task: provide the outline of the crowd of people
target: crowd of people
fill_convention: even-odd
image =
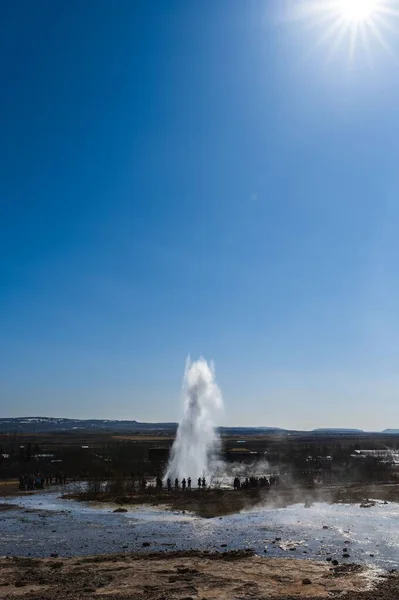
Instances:
[[[180,489],[185,490],[192,490],[192,481],[191,477],[181,479],[181,481],[176,477],[174,481],[174,485],[172,485],[172,480],[169,476],[166,481],[166,488],[169,492],[174,488],[176,490]],[[197,483],[198,489],[206,489],[206,481],[205,477],[199,477]],[[157,475],[156,480],[156,488],[160,490],[164,489],[164,483],[161,477]],[[141,480],[140,485],[141,489],[146,489],[147,485],[147,480],[143,477]]]
[[[178,478],[175,478],[174,483],[174,489],[177,490],[181,488],[183,490],[187,489],[190,490],[192,489],[192,482],[191,477],[187,477],[187,481],[184,477],[181,481],[181,487],[180,482]],[[206,481],[205,477],[201,478],[199,476],[197,483],[198,489],[206,489]],[[166,482],[167,491],[171,491],[172,487],[172,481],[169,477]],[[162,481],[158,478],[162,482]]]
[[[60,485],[64,485],[68,482],[65,472],[61,471],[54,475],[44,473],[40,471],[35,474],[29,473],[22,474],[19,479],[19,490],[28,491],[36,489],[44,489],[45,486]],[[233,481],[233,490],[256,488],[267,488],[276,484],[279,482],[279,478],[276,474],[275,476],[247,477],[242,480],[236,476]],[[155,481],[155,485],[156,489],[161,490],[166,488],[169,492],[173,490],[192,490],[192,481],[191,477],[180,479],[176,477],[174,481],[169,477],[164,481],[159,474]],[[208,484],[204,476],[197,479],[197,489],[206,489]],[[138,482],[138,489],[146,490],[148,483],[144,476]],[[152,481],[149,487],[153,487]],[[134,489],[134,479],[132,474]]]
[[[266,488],[275,485],[279,482],[279,477],[275,475],[267,477],[266,476],[258,477],[251,476],[241,480],[240,477],[235,477],[233,481],[233,490],[256,488]],[[165,481],[158,475],[155,481],[155,485],[156,489],[161,490],[166,488],[169,492],[173,490],[192,490],[192,481],[191,477],[180,479],[176,477],[173,481],[169,476]],[[197,489],[206,489],[207,485],[205,477],[199,477],[197,481]],[[148,483],[144,476],[140,481],[139,486],[142,490],[146,490]]]
[[[244,481],[241,481],[239,477],[235,477],[233,483],[233,489],[245,489],[263,487],[269,487],[278,483],[279,481],[278,476],[272,476],[268,477],[264,476],[262,477],[246,477]]]
[[[50,474],[45,474],[39,471],[38,473],[34,474],[30,474],[26,473],[21,475],[19,479],[19,489],[24,491],[28,491],[36,489],[44,489],[45,485],[47,486],[56,485],[65,485],[67,481],[67,478],[65,473],[61,471],[54,476]]]

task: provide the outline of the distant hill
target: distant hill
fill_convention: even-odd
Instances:
[[[265,433],[268,434],[284,434],[288,433],[288,430],[276,427],[220,427],[218,429],[221,434],[238,435],[253,435]]]
[[[77,419],[42,417],[18,417],[16,418],[0,418],[0,433],[12,432],[29,433],[74,432],[85,431],[98,432],[105,431],[118,433],[151,432],[167,433],[174,434],[178,426],[177,422],[159,422],[155,423],[141,422],[135,420]],[[364,431],[359,429],[339,428],[319,428],[312,431],[298,431],[275,427],[221,427],[217,429],[221,434],[246,437],[264,434],[269,435],[337,435],[353,434],[366,435]],[[387,429],[381,433],[392,434],[399,434],[399,429]]]
[[[358,433],[364,433],[364,431],[360,429],[342,428],[320,428],[312,430],[312,433],[324,433],[322,434],[328,433],[337,434]]]
[[[0,432],[42,433],[51,432],[95,431],[130,432],[164,432],[175,433],[179,424],[173,422],[166,422],[152,423],[123,420],[109,420],[91,419],[87,420],[60,418],[41,417],[21,417],[17,418],[0,418]],[[220,427],[219,432],[223,434],[245,436],[249,436],[264,433],[270,434],[287,433],[285,429],[270,427]]]
[[[97,419],[85,420],[61,418],[39,417],[21,417],[19,418],[0,418],[0,432],[30,432],[35,433],[70,431],[88,430],[95,431],[133,432],[148,431],[168,431],[175,432],[177,428],[177,423],[144,423],[136,421],[102,420]]]

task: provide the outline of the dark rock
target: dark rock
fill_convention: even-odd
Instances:
[[[374,554],[372,553],[368,555],[371,557],[374,557]]]
[[[309,578],[305,578],[302,580],[302,584],[305,585],[311,585],[312,583],[312,582]]]
[[[124,513],[128,512],[127,509],[122,508],[118,508],[114,510],[113,509],[113,513]]]
[[[329,529],[328,528],[328,526],[324,525],[323,528],[325,530]]]
[[[143,542],[142,545],[144,547],[148,547],[150,546],[150,542]]]
[[[343,548],[343,552],[345,553],[349,550],[347,548]]]
[[[367,501],[360,504],[361,509],[362,508],[370,508],[375,506],[376,504],[375,502],[371,501]]]
[[[281,541],[282,538],[280,537],[276,537],[274,541],[277,542]]]
[[[223,548],[227,547],[227,544],[223,543],[225,544],[221,544],[222,549]]]
[[[343,558],[348,558],[351,556],[347,553],[343,553]]]
[[[178,573],[183,574],[196,574],[199,572],[195,569],[194,569],[187,567],[178,567],[177,569]]]
[[[327,562],[331,562],[332,560],[332,558],[331,557],[327,557],[326,560]]]
[[[335,566],[337,566],[339,564],[338,560],[332,560],[332,564]]]
[[[58,558],[59,554],[58,556],[58,553],[54,552],[50,554],[51,558]]]

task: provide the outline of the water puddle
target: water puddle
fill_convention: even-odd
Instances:
[[[239,514],[211,519],[203,519],[190,514],[166,510],[162,507],[130,506],[127,513],[114,513],[115,505],[81,503],[60,498],[57,492],[46,492],[38,494],[13,498],[11,503],[18,506],[0,513],[0,555],[48,556],[53,552],[66,556],[117,552],[177,550],[225,550],[251,548],[260,555],[276,557],[310,558],[320,560],[337,560],[341,563],[354,562],[390,569],[399,566],[399,504],[378,504],[369,508],[362,508],[358,505],[316,503],[307,508],[299,504],[277,509],[260,508]],[[10,504],[10,498],[0,502]]]

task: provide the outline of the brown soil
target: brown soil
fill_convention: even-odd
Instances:
[[[19,483],[19,482],[15,480],[9,480],[5,481],[0,481],[0,497],[5,497],[18,495],[23,492],[20,492],[22,491],[18,489]]]
[[[237,513],[243,509],[255,506],[262,502],[263,496],[259,490],[250,490],[240,491],[213,489],[184,491],[156,491],[151,489],[144,492],[136,492],[126,496],[116,496],[106,493],[93,494],[89,493],[77,493],[67,494],[63,497],[82,501],[111,502],[120,505],[142,505],[149,504],[155,506],[162,506],[175,510],[192,512],[201,517],[208,518]]]
[[[355,565],[346,565],[334,568],[325,563],[287,559],[266,559],[254,556],[246,551],[214,554],[190,551],[186,552],[151,554],[118,554],[84,558],[54,559],[30,559],[26,558],[0,559],[0,596],[3,600],[21,598],[32,600],[76,600],[80,599],[129,600],[215,600],[283,598],[326,598],[346,592],[346,599],[371,600],[378,598],[398,598],[399,580],[393,575],[373,581],[364,569]]]

